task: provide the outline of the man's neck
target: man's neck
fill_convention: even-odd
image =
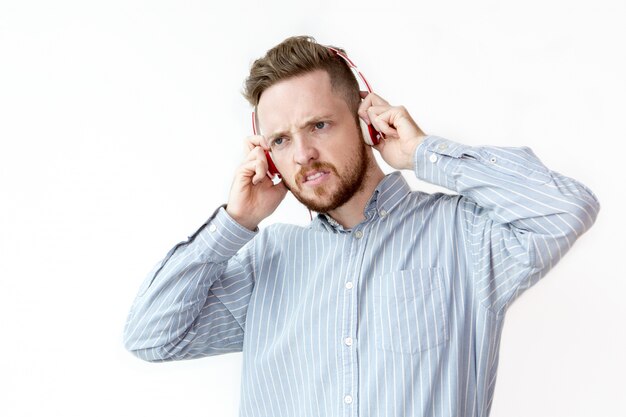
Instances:
[[[346,229],[351,229],[365,219],[364,211],[366,205],[370,199],[374,191],[384,176],[383,172],[376,162],[373,161],[368,170],[361,188],[353,196],[348,202],[334,210],[328,212],[327,214],[340,224]]]

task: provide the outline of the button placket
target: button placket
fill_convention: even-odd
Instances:
[[[356,337],[358,330],[358,299],[356,289],[361,272],[363,258],[365,251],[367,239],[363,226],[369,223],[367,221],[352,231],[352,241],[348,255],[350,259],[349,266],[346,271],[346,281],[344,281],[345,290],[343,299],[346,304],[345,306],[344,321],[342,327],[342,334],[340,342],[341,348],[343,382],[342,387],[344,396],[343,399],[345,405],[351,405],[355,400],[358,388],[358,380],[359,366],[357,354]],[[374,217],[375,211],[372,211],[370,219]],[[345,410],[352,416],[352,411]]]

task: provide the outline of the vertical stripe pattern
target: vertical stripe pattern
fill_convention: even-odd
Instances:
[[[594,223],[600,205],[591,191],[578,182],[547,169],[528,148],[469,147],[435,136],[428,136],[415,152],[416,177],[455,191],[455,195],[412,192],[399,172],[389,174],[380,182],[365,209],[365,220],[348,231],[322,213],[307,227],[278,224],[253,233],[234,222],[221,207],[190,239],[175,246],[146,278],[132,307],[124,330],[126,348],[146,361],[164,361],[195,358],[243,351],[240,417],[342,416],[383,417],[430,416],[488,416],[496,382],[499,345],[505,312],[513,301],[558,262],[578,237]]]

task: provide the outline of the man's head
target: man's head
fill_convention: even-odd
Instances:
[[[251,67],[250,73],[245,82],[244,96],[252,106],[256,108],[263,92],[273,85],[284,80],[318,70],[324,70],[329,74],[332,88],[334,92],[341,94],[351,110],[356,115],[361,100],[358,83],[352,71],[341,58],[335,54],[325,46],[317,43],[314,38],[306,36],[297,36],[288,38],[268,51],[265,56],[256,60]],[[342,48],[332,47],[344,53]]]
[[[257,110],[259,127],[270,145],[274,162],[281,173],[285,184],[298,200],[314,211],[327,212],[343,205],[361,188],[369,166],[374,160],[370,149],[364,143],[359,125],[357,111],[361,101],[358,84],[352,72],[343,59],[308,37],[293,37],[270,49],[264,57],[254,62],[246,83],[245,96]]]

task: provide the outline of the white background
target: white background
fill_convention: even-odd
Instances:
[[[233,171],[242,157],[242,139],[251,132],[249,107],[239,92],[252,60],[289,35],[304,34],[346,48],[379,93],[394,104],[404,104],[425,131],[470,145],[530,146],[548,167],[580,180],[594,191],[603,205],[597,223],[546,278],[525,294],[509,310],[502,341],[499,374],[491,416],[624,416],[625,333],[624,156],[626,98],[626,8],[623,1],[435,1],[405,2],[323,1],[301,4],[291,1],[20,1],[1,1],[0,15],[0,416],[237,416],[241,365],[241,353],[159,365],[141,362],[123,349],[121,338],[126,315],[142,279],[173,245],[191,235],[227,196]],[[268,221],[307,223],[309,213],[290,197]],[[434,188],[412,179],[412,187],[429,191]]]

